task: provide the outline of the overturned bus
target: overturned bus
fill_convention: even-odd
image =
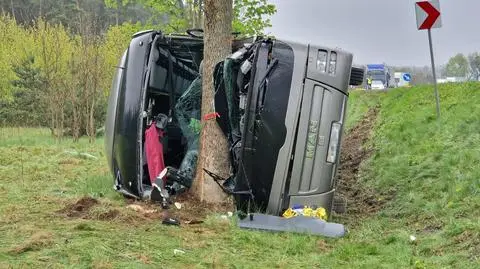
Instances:
[[[363,70],[352,67],[352,55],[346,52],[313,44],[304,44],[258,37],[233,41],[231,55],[216,65],[214,74],[215,94],[214,108],[217,115],[216,119],[230,146],[231,178],[223,179],[208,171],[203,171],[222,184],[223,190],[234,196],[238,209],[245,211],[249,205],[258,210],[277,216],[287,208],[297,204],[320,207],[331,211],[335,188],[335,179],[339,158],[341,136],[345,117],[349,85],[361,85],[363,77]],[[105,149],[109,166],[113,176],[115,189],[124,195],[137,198],[161,201],[166,205],[170,196],[186,190],[190,187],[195,173],[201,122],[201,71],[203,52],[203,38],[189,31],[187,35],[167,35],[157,31],[144,31],[134,35],[118,66],[109,97],[106,125]]]

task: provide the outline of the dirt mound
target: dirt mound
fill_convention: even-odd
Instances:
[[[99,220],[107,221],[112,220],[116,218],[120,215],[120,211],[116,209],[113,209],[106,212],[99,214],[98,217]]]
[[[94,220],[109,221],[115,219],[121,215],[121,213],[118,209],[112,208],[108,205],[102,203],[96,199],[89,197],[83,197],[76,202],[68,205],[64,208],[56,212],[66,217],[71,218],[89,219]]]
[[[375,107],[370,109],[359,123],[347,133],[342,142],[342,149],[340,159],[340,166],[338,170],[337,189],[337,194],[339,198],[343,198],[346,203],[346,208],[348,215],[358,217],[378,212],[393,195],[389,193],[378,193],[371,189],[367,188],[358,182],[359,178],[359,171],[361,163],[369,158],[373,151],[364,146],[371,136],[371,132],[375,124],[379,109],[379,107]]]
[[[83,197],[75,203],[67,206],[58,212],[58,213],[66,215],[67,217],[76,218],[83,218],[87,216],[91,208],[99,204],[99,201],[93,198],[89,197]]]

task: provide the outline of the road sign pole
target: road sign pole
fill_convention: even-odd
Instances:
[[[440,119],[440,103],[438,90],[437,85],[437,80],[436,75],[434,58],[432,40],[431,33],[431,29],[428,29],[428,35],[430,51],[431,60],[433,77],[434,89],[436,101],[436,106],[437,118]]]

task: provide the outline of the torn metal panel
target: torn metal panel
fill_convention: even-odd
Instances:
[[[240,228],[278,232],[289,232],[322,236],[336,238],[345,236],[347,232],[346,228],[341,224],[328,222],[318,219],[300,216],[292,218],[284,218],[270,215],[260,214],[253,214],[253,218],[251,219],[247,217],[242,220],[239,220],[238,224]]]

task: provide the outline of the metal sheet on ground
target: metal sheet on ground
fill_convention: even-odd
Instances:
[[[284,218],[270,215],[260,214],[254,214],[252,221],[249,217],[239,221],[239,228],[270,231],[277,232],[289,232],[306,234],[317,235],[328,237],[343,237],[347,233],[344,225],[336,223],[326,222],[322,220],[300,216],[292,218]]]

